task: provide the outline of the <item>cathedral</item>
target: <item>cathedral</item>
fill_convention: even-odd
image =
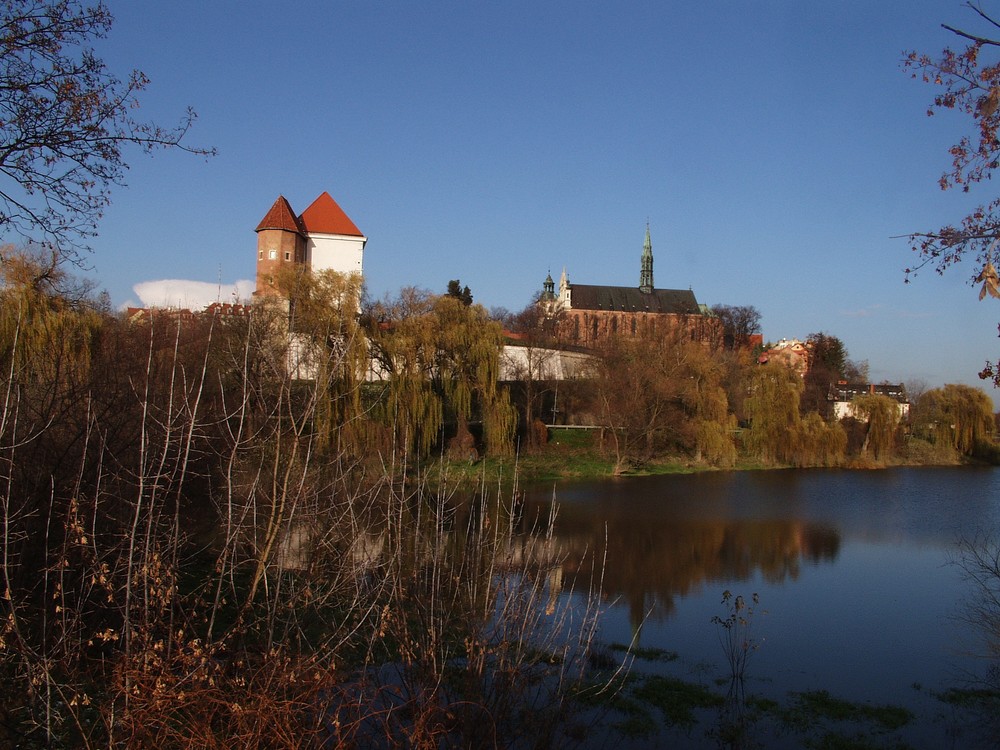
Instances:
[[[713,347],[721,346],[722,339],[722,323],[705,305],[699,304],[692,290],[656,289],[653,278],[653,256],[649,228],[647,224],[640,264],[639,286],[635,287],[572,284],[563,269],[557,294],[551,273],[545,280],[540,301],[554,326],[554,332],[560,343],[591,349],[598,348],[611,338],[680,335]]]
[[[303,265],[314,271],[331,270],[345,274],[363,274],[363,252],[367,239],[328,193],[324,192],[300,215],[296,215],[287,200],[280,195],[256,228],[258,249],[255,297],[276,295],[275,279],[280,269],[294,264]]]

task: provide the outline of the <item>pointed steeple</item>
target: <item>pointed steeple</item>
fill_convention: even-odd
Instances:
[[[651,244],[649,225],[647,221],[644,244],[641,259],[640,291],[647,294],[652,293],[654,288],[653,275],[653,258]]]
[[[571,288],[565,267],[563,267],[559,284],[559,302],[563,305],[565,309],[571,309],[572,305],[572,292]]]

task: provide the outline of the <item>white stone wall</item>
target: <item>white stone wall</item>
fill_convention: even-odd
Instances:
[[[833,405],[833,414],[835,419],[839,420],[855,416],[853,403],[849,401],[835,401]],[[910,404],[897,402],[897,420],[904,420],[908,418]]]
[[[506,345],[501,351],[500,366],[500,381],[521,381],[530,368],[534,380],[566,380],[586,375],[592,366],[592,357],[582,353],[530,347]]]
[[[306,263],[313,272],[318,272],[324,270],[331,270],[345,274],[355,273],[363,275],[363,252],[367,237],[360,236],[321,234],[309,234],[306,243]]]

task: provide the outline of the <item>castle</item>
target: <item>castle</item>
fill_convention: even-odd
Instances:
[[[562,343],[587,348],[597,348],[610,339],[623,336],[630,337],[680,335],[713,347],[720,346],[722,341],[722,323],[707,306],[699,304],[692,290],[655,289],[653,277],[653,257],[649,228],[647,224],[640,264],[640,284],[636,287],[571,284],[564,269],[561,278],[557,295],[551,273],[545,280],[540,301],[548,318],[554,322],[554,333]]]
[[[278,295],[275,280],[280,270],[296,264],[304,266],[315,272],[329,270],[344,274],[363,274],[363,253],[367,238],[327,192],[323,192],[301,215],[296,216],[287,200],[282,195],[278,198],[257,226],[257,256],[255,297]]]

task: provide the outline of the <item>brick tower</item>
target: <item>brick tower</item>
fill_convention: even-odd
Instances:
[[[305,249],[306,241],[300,222],[293,212],[288,202],[282,195],[275,202],[256,228],[258,252],[256,271],[256,285],[255,296],[276,295],[275,280],[280,270],[293,264],[304,264],[306,257]]]
[[[279,294],[274,285],[278,270],[292,264],[302,264],[314,271],[330,270],[347,275],[363,273],[363,252],[367,239],[328,193],[324,192],[299,216],[295,215],[289,203],[283,196],[279,197],[256,228],[258,239],[258,252],[255,296]]]

